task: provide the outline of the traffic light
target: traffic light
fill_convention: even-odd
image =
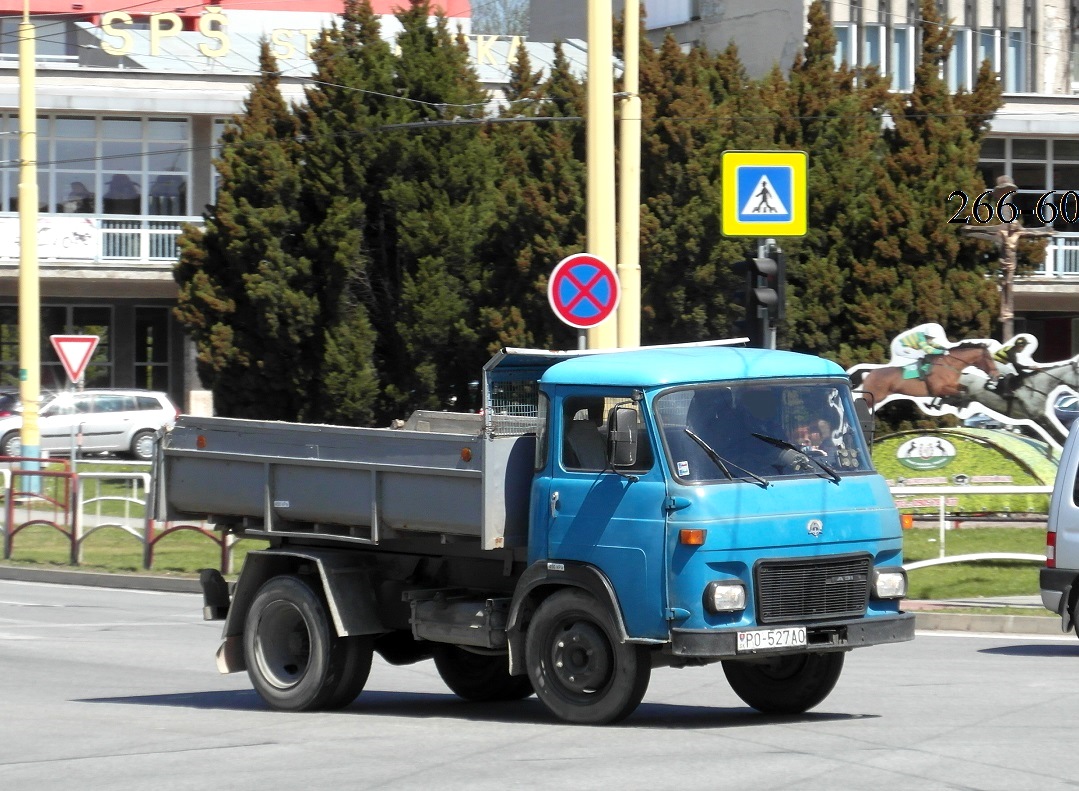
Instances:
[[[746,329],[753,345],[765,348],[775,348],[775,326],[784,319],[785,305],[785,255],[772,240],[760,246],[757,257],[748,258],[742,265],[746,272]]]

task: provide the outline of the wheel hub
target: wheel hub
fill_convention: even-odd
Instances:
[[[286,689],[294,685],[302,678],[310,659],[310,636],[301,614],[294,606],[286,602],[276,602],[267,608],[258,626],[256,660],[264,678],[279,689]]]
[[[585,622],[574,622],[555,639],[552,646],[552,661],[554,675],[564,687],[573,692],[583,693],[600,689],[606,684],[610,671],[610,652],[606,638],[602,631],[593,624]]]

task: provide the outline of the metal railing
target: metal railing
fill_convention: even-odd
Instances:
[[[1044,263],[1027,276],[1032,277],[1079,277],[1079,233],[1062,233],[1057,234],[1050,238],[1046,250],[1046,257]]]
[[[101,218],[101,239],[100,260],[132,259],[142,261],[175,261],[179,254],[177,240],[185,223],[200,222],[202,218],[182,218],[162,220],[133,216],[114,217]]]
[[[162,540],[178,532],[195,532],[212,541],[219,549],[221,572],[227,574],[233,571],[236,536],[229,534],[218,534],[210,523],[157,522],[150,511],[148,494],[152,485],[151,473],[119,470],[81,472],[69,469],[65,462],[61,471],[37,470],[22,470],[17,467],[0,467],[1,495],[5,500],[5,517],[0,529],[5,559],[12,558],[15,537],[27,528],[39,525],[52,527],[66,538],[70,546],[70,565],[83,564],[84,543],[91,534],[106,528],[126,532],[142,544],[142,565],[147,571],[153,568],[155,550]],[[18,462],[24,459],[5,457],[4,462]]]

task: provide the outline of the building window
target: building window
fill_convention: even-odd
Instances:
[[[950,90],[954,92],[961,89],[969,90],[971,86],[971,30],[963,28],[953,29],[953,46],[945,65],[945,75]]]
[[[646,22],[648,30],[660,29],[686,23],[695,18],[699,18],[699,0],[649,0],[647,8],[647,17]]]
[[[906,92],[913,88],[914,69],[912,55],[913,48],[914,30],[913,26],[899,26],[892,29],[892,65],[891,69],[892,81],[892,86],[894,90]]]
[[[169,366],[168,343],[169,335],[168,308],[141,307],[135,309],[135,387],[152,390],[169,391]]]
[[[66,213],[118,215],[185,216],[189,214],[188,184],[190,180],[191,132],[189,119],[62,115],[38,117],[38,171],[39,211],[46,213]],[[10,162],[19,161],[18,133],[19,122],[16,114],[4,114],[0,121],[0,143],[0,158]],[[1,206],[12,212],[18,211],[18,168],[12,168],[0,185],[3,195]]]
[[[74,61],[76,57],[76,39],[77,31],[72,21],[58,15],[34,16],[29,19],[34,27],[35,51],[35,60],[39,62],[52,61]],[[19,42],[18,30],[22,20],[22,15],[0,17],[0,60],[8,60],[17,59]]]
[[[855,40],[855,26],[850,24],[838,24],[833,27],[836,39],[835,61],[837,68],[845,64],[852,66],[856,64],[853,49]]]
[[[41,381],[43,390],[59,390],[68,387],[67,376],[48,338],[52,334],[93,335],[99,338],[97,345],[84,373],[84,385],[88,387],[108,387],[112,385],[111,309],[103,306],[53,306],[43,306],[41,313],[41,331],[44,342],[41,355],[42,367]]]
[[[215,202],[218,191],[220,187],[220,177],[217,169],[214,164],[221,154],[221,139],[227,126],[229,123],[229,119],[223,118],[216,118],[213,123],[212,154],[210,166],[210,182],[212,187],[211,193]]]
[[[886,30],[883,25],[871,24],[863,27],[863,40],[862,65],[866,67],[876,67],[879,73],[886,73],[885,53],[886,37]]]
[[[999,176],[1010,175],[1019,190],[1011,201],[1022,211],[1023,224],[1029,228],[1043,225],[1036,212],[1038,201],[1054,204],[1057,208],[1052,226],[1056,231],[1079,232],[1079,223],[1066,223],[1061,216],[1060,207],[1066,193],[1079,191],[1079,139],[1009,138],[988,138],[982,144],[979,167],[987,188],[995,186]],[[1079,201],[1070,196],[1066,212],[1071,217],[1079,210]],[[1054,213],[1048,209],[1043,209],[1043,217]]]
[[[42,343],[39,351],[41,363],[41,388],[43,392],[57,391],[70,388],[67,375],[49,340],[49,335],[62,334],[95,335],[100,339],[84,374],[85,387],[110,387],[113,380],[113,369],[111,339],[112,313],[111,308],[100,306],[73,306],[43,305],[41,309],[40,328]],[[0,306],[0,386],[19,386],[19,352],[18,307],[12,305]]]
[[[1005,92],[1023,92],[1027,90],[1026,58],[1026,33],[1023,29],[1012,28],[1008,30],[1007,41],[1007,52],[1005,82],[1004,88]]]
[[[18,308],[14,306],[0,306],[0,386],[7,388],[18,388],[20,384],[19,372],[20,366],[19,352],[20,346]]]
[[[978,35],[978,68],[984,60],[989,62],[990,69],[995,73],[999,73],[1000,55],[1000,31],[994,28],[980,28]]]

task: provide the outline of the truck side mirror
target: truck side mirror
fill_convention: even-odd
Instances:
[[[609,414],[607,428],[608,432],[607,451],[608,460],[612,468],[633,467],[637,461],[637,438],[638,418],[636,409],[628,407],[615,407]]]

